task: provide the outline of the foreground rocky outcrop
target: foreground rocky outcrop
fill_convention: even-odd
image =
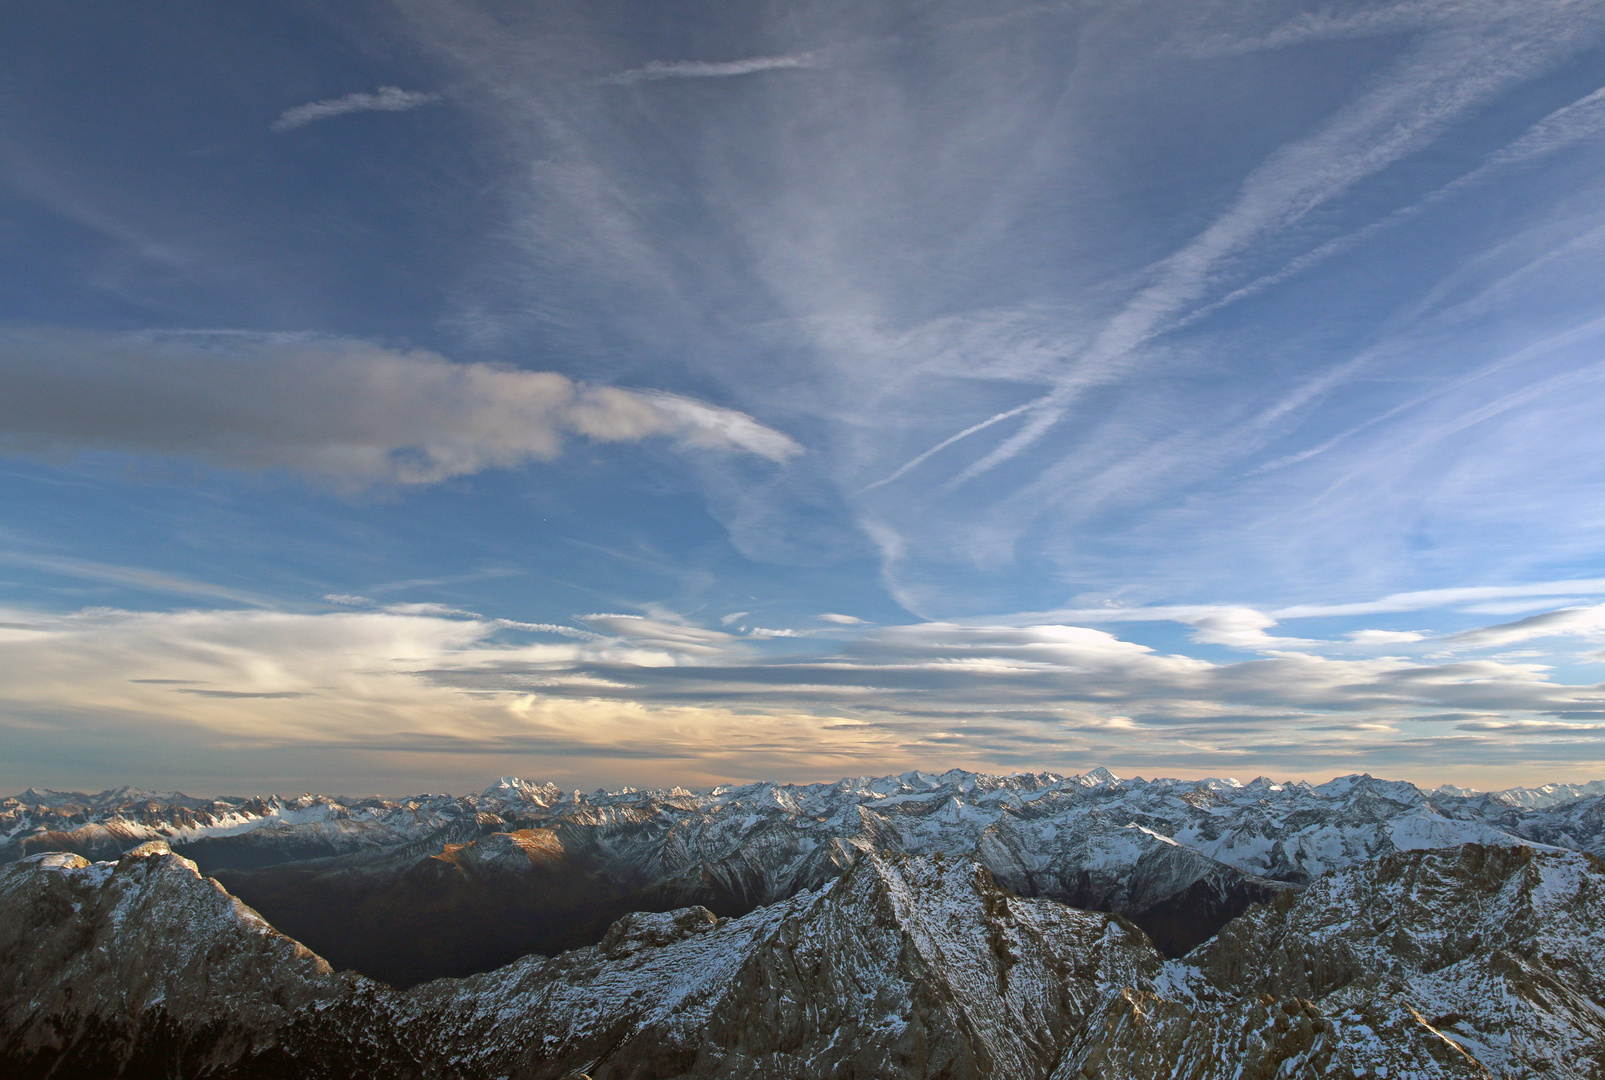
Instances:
[[[111,862],[93,863],[70,853],[36,856],[0,871],[0,1057],[7,1075],[111,1076],[163,1071],[182,1061],[185,1073],[216,1073],[277,1040],[296,1015],[346,997],[360,980],[335,974],[325,961],[283,934],[159,842],[150,842]]]
[[[730,920],[697,907],[620,918],[597,944],[551,957],[529,956],[492,973],[426,983],[405,992],[331,969],[160,844],[147,845],[110,864],[62,854],[35,856],[0,869],[0,1074],[22,1077],[216,1077],[623,1078],[1016,1078],[1495,1077],[1600,1078],[1605,1026],[1605,867],[1586,854],[1476,845],[1402,853],[1338,871],[1248,912],[1202,949],[1169,962],[1124,918],[1012,895],[974,861],[865,855],[835,881]]]

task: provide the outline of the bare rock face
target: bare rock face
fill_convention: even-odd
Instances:
[[[1337,1059],[1338,1042],[1332,1022],[1310,1003],[1296,1000],[1278,1001],[1267,996],[1209,1007],[1187,999],[1127,989],[1106,1003],[1053,1076],[1053,1080],[1134,1080],[1156,1077],[1203,1079],[1228,1076],[1236,1080],[1271,1080],[1276,1077],[1338,1077],[1346,1075]]]

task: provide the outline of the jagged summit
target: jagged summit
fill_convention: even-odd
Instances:
[[[504,776],[481,792],[480,798],[491,800],[521,799],[544,806],[550,805],[562,796],[563,792],[552,783],[535,784],[515,776]]]

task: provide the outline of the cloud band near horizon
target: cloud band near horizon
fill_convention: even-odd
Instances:
[[[1068,770],[1114,760],[1127,767],[1317,775],[1363,769],[1439,782],[1569,779],[1605,765],[1605,687],[1555,682],[1544,668],[1519,659],[1472,655],[1400,656],[1396,639],[1355,654],[1353,641],[1323,643],[1346,656],[1281,650],[1230,663],[1159,651],[1100,630],[1065,625],[1003,626],[927,623],[866,629],[838,641],[770,651],[771,638],[704,629],[683,620],[616,614],[576,616],[587,629],[495,619],[425,603],[321,613],[234,610],[163,612],[88,610],[62,616],[7,610],[0,634],[0,727],[21,735],[39,723],[62,725],[116,745],[146,736],[180,740],[199,761],[240,746],[260,752],[421,753],[464,762],[490,754],[559,758],[591,778],[684,782],[688,776],[796,778],[821,775],[855,760],[1006,769],[1026,763]],[[1449,644],[1473,651],[1543,632],[1597,640],[1605,619],[1593,610],[1537,622],[1530,618]]]

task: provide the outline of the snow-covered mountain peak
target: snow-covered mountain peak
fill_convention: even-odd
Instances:
[[[1547,784],[1532,788],[1517,787],[1491,793],[1492,797],[1510,805],[1536,809],[1560,805],[1591,796],[1605,794],[1605,781],[1596,780],[1581,784],[1569,783]]]
[[[68,792],[51,789],[38,789],[30,787],[15,797],[18,801],[31,806],[58,807],[69,804],[90,805],[95,797],[81,792]]]
[[[1362,794],[1403,803],[1415,803],[1427,798],[1426,793],[1410,782],[1381,780],[1366,773],[1358,773],[1335,778],[1315,787],[1315,793],[1330,799],[1351,798]]]
[[[492,801],[519,801],[532,803],[539,806],[550,806],[562,797],[562,791],[550,782],[538,784],[513,776],[503,776],[495,783],[488,786],[479,794],[481,799]]]

